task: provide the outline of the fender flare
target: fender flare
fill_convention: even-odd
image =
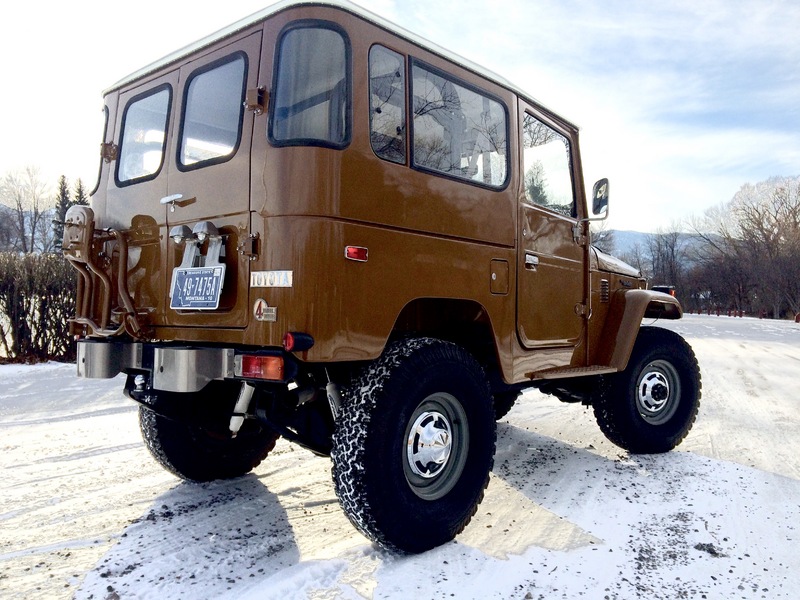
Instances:
[[[621,290],[614,294],[601,334],[597,356],[597,364],[612,367],[621,372],[626,368],[643,319],[648,318],[673,320],[682,318],[683,311],[679,301],[669,294],[641,289]]]

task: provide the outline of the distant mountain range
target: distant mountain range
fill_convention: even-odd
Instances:
[[[647,254],[649,239],[654,234],[625,230],[609,230],[613,235],[613,249],[611,253],[617,257],[621,257],[631,253],[637,245]],[[679,238],[681,247],[685,248],[707,243],[696,234],[688,233],[681,233]]]
[[[643,249],[647,247],[648,239],[651,234],[636,231],[622,230],[610,230],[613,234],[613,254],[619,256],[630,253],[637,244]]]

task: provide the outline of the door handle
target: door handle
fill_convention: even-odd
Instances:
[[[539,257],[532,253],[526,252],[525,257],[525,269],[535,271],[539,263]]]
[[[173,194],[160,199],[160,204],[165,205],[170,205],[170,212],[175,212],[175,206],[179,206],[182,207],[190,204],[196,201],[196,197],[184,199],[182,194]]]

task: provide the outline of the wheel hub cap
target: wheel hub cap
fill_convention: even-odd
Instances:
[[[417,418],[410,429],[407,444],[407,455],[408,465],[415,474],[426,479],[432,478],[439,474],[446,465],[451,454],[452,448],[452,432],[450,423],[444,415],[438,412],[431,411],[421,413]]]
[[[640,405],[647,411],[651,413],[656,413],[663,409],[669,398],[670,391],[668,379],[661,372],[649,372],[642,379],[639,392],[640,394]]]

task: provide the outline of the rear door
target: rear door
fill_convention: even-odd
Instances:
[[[518,294],[517,317],[518,335],[524,347],[570,347],[579,343],[583,329],[584,275],[584,249],[575,240],[573,232],[577,222],[576,188],[573,181],[574,169],[569,133],[529,105],[520,102],[520,152],[522,188],[520,195],[520,249],[518,259]]]
[[[172,123],[168,189],[164,191],[162,208],[169,231],[176,234],[175,239],[166,238],[166,284],[169,290],[166,321],[170,325],[214,327],[245,327],[250,313],[248,305],[249,259],[238,252],[237,246],[250,235],[250,157],[254,115],[244,108],[246,90],[257,86],[262,32],[257,31],[210,51],[201,57],[180,66],[175,116]],[[198,231],[202,231],[194,260],[189,264],[185,258]],[[194,231],[189,243],[179,240],[176,233]],[[221,238],[221,248],[215,248],[215,230]],[[220,276],[220,269],[214,265],[224,266],[224,274]],[[189,273],[187,267],[198,271]]]
[[[116,105],[123,111],[114,124],[113,140],[117,140],[119,150],[106,190],[105,215],[100,215],[105,227],[131,231],[127,269],[128,273],[128,286],[138,310],[149,315],[150,322],[156,325],[164,324],[165,303],[162,277],[165,267],[162,245],[166,234],[166,213],[160,201],[167,194],[168,188],[167,178],[171,160],[171,134],[170,123],[173,118],[178,74],[177,69],[121,91]],[[116,261],[120,257],[115,253],[111,260]]]

